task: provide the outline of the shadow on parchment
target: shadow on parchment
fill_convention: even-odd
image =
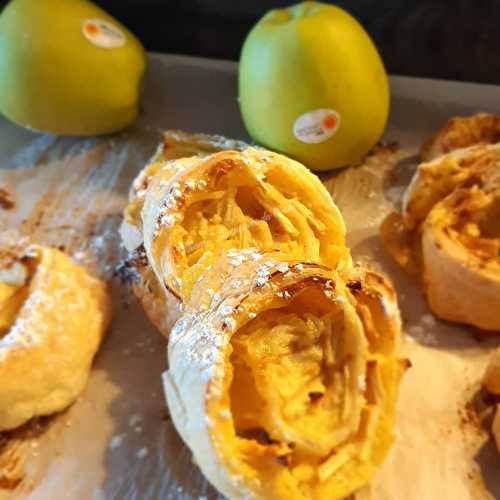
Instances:
[[[401,207],[402,195],[404,191],[409,184],[415,172],[419,162],[419,157],[416,155],[404,158],[395,164],[393,168],[385,173],[383,180],[383,194],[385,198],[393,204],[395,210],[400,211]]]
[[[498,343],[491,335],[484,335],[475,328],[464,325],[460,325],[439,319],[434,317],[427,305],[424,294],[417,277],[409,275],[398,266],[388,254],[384,248],[381,238],[377,235],[354,235],[358,241],[352,248],[354,259],[358,255],[370,255],[373,260],[390,278],[397,292],[399,304],[405,332],[416,341],[438,349],[457,350],[469,349],[477,347],[485,347],[484,343]]]
[[[106,474],[101,487],[105,500],[146,499],[197,499],[203,497],[212,500],[217,499],[217,493],[208,484],[192,460],[191,453],[178,436],[172,423],[166,406],[161,383],[161,374],[166,368],[166,342],[148,321],[140,307],[131,297],[124,297],[123,287],[116,285],[114,291],[115,322],[98,364],[106,373],[110,381],[120,390],[109,406],[108,413],[113,423],[113,433],[103,460]]]
[[[479,468],[484,485],[492,495],[496,499],[500,498],[500,483],[498,480],[498,468],[499,454],[494,437],[491,430],[496,407],[500,401],[499,397],[488,393],[485,389],[480,389],[472,396],[469,407],[474,410],[473,418],[477,423],[478,428],[487,433],[488,438],[476,453],[475,460]]]

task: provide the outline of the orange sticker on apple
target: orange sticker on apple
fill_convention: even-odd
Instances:
[[[82,24],[82,32],[86,39],[95,45],[102,48],[115,48],[122,47],[126,41],[124,33],[115,25],[107,21],[100,19],[87,19]]]
[[[317,109],[305,113],[299,116],[295,121],[293,127],[294,136],[300,141],[304,143],[315,144],[323,142],[333,136],[339,128],[340,124],[340,117],[339,113],[331,109]]]

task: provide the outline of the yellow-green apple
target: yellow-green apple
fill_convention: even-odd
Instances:
[[[288,8],[270,11],[256,24],[247,37],[241,53],[239,69],[239,97],[241,113],[248,132],[256,142],[295,158],[314,170],[326,170],[358,162],[382,136],[389,110],[389,87],[384,65],[371,39],[361,25],[350,15],[338,7],[317,2],[304,2]]]
[[[137,114],[141,83],[145,68],[145,55],[142,45],[126,28],[100,8],[86,0],[12,0],[0,14],[0,111],[13,122],[32,129],[67,135],[89,135],[112,132],[121,129],[134,120]]]

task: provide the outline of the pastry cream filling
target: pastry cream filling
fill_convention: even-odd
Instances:
[[[320,289],[312,287],[305,290],[288,306],[265,311],[238,330],[231,340],[229,396],[236,452],[244,462],[244,474],[260,478],[265,498],[314,499],[341,498],[365,484],[385,455],[386,450],[392,441],[392,420],[387,409],[391,407],[391,395],[387,391],[389,377],[397,377],[394,363],[388,362],[369,341],[363,323],[350,305],[339,301],[338,306],[328,302]],[[377,325],[374,319],[369,325]]]
[[[182,220],[171,228],[170,237],[175,244],[174,250],[177,269],[181,271],[181,280],[183,284],[183,295],[189,292],[194,281],[223,249],[252,247],[264,250],[279,250],[294,258],[323,263],[333,268],[337,265],[339,258],[338,242],[328,238],[327,227],[336,226],[336,221],[327,209],[322,213],[314,213],[294,192],[292,185],[288,191],[282,186],[276,187],[273,178],[261,179],[250,167],[231,171],[215,180],[213,185],[207,189],[192,193],[186,201],[182,216]]]

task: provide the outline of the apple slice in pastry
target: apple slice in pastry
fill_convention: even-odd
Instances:
[[[147,190],[152,180],[161,168],[164,183],[176,173],[177,163],[170,163],[171,160],[185,158],[193,156],[200,158],[219,151],[228,150],[241,151],[248,147],[246,143],[217,135],[211,135],[199,133],[195,134],[174,130],[168,130],[163,133],[163,139],[148,165],[141,171],[133,182],[129,194],[129,201],[124,211],[124,218],[120,231],[123,244],[130,253],[129,257],[122,267],[127,278],[132,275],[132,289],[149,319],[164,336],[168,336],[171,328],[179,316],[178,306],[179,302],[177,297],[169,292],[165,294],[161,283],[148,263],[143,246],[143,235],[141,214]]]
[[[349,252],[345,245],[345,227],[341,214],[319,179],[300,163],[275,153],[259,149],[248,148],[243,151],[222,151],[202,158],[192,157],[171,161],[154,176],[146,192],[142,216],[144,244],[149,262],[159,280],[176,296],[184,299],[188,297],[195,281],[224,249],[254,247],[267,251],[281,251],[290,257],[321,263],[333,268],[350,264]],[[171,175],[172,168],[176,170],[175,175]]]
[[[381,275],[355,268],[338,273],[318,264],[287,260],[280,252],[264,255],[254,249],[239,251],[232,250],[218,259],[196,284],[185,308],[185,315],[178,321],[169,339],[169,370],[164,376],[166,396],[174,424],[206,477],[228,498],[291,499],[341,499],[368,483],[384,459],[394,439],[395,406],[399,382],[407,364],[396,357],[401,324],[394,290]]]

